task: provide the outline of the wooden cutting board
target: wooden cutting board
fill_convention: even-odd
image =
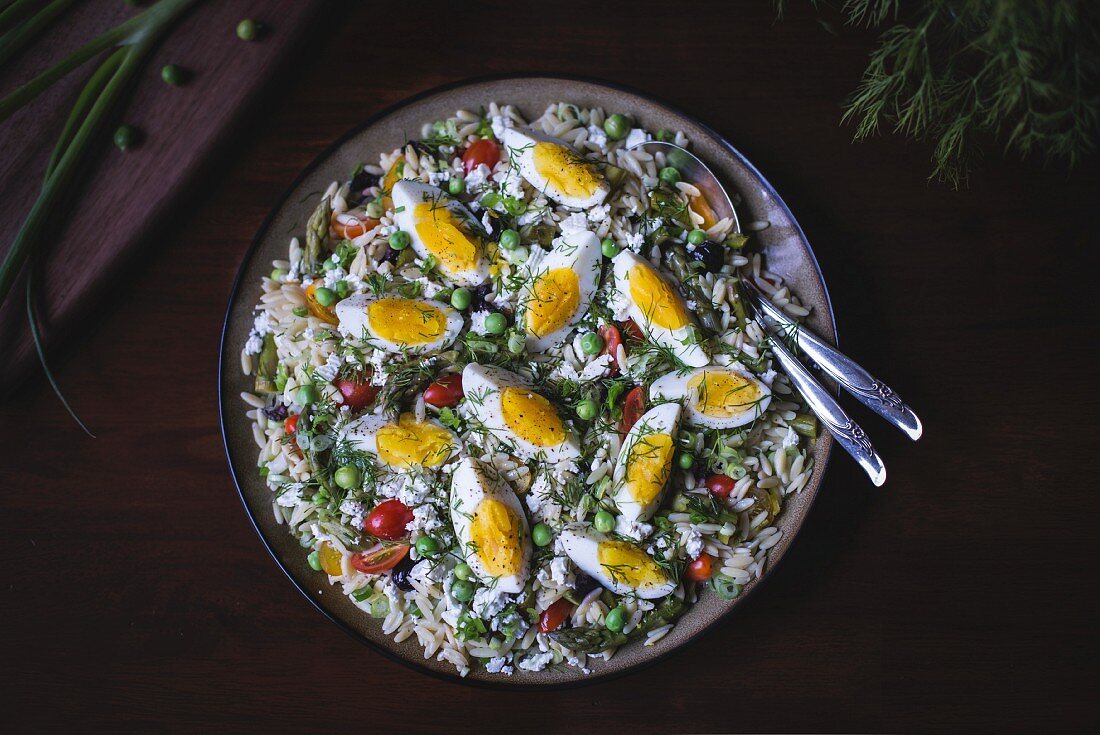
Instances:
[[[58,211],[46,239],[39,278],[40,310],[48,343],[59,348],[79,344],[79,333],[93,329],[107,293],[126,293],[118,275],[140,250],[157,246],[158,235],[189,214],[178,207],[182,192],[203,186],[203,173],[211,170],[233,127],[268,84],[277,84],[277,71],[292,57],[321,4],[321,0],[205,0],[181,20],[152,56],[117,120],[108,124],[100,150],[92,158],[74,194]],[[0,255],[5,255],[40,189],[46,163],[73,102],[98,60],[72,73],[0,126]],[[65,21],[0,72],[0,95],[4,95],[80,45],[140,10],[116,0],[94,0],[77,4]],[[24,308],[24,286],[21,279],[0,309],[0,393],[11,392],[36,366]],[[123,153],[111,144],[112,131],[122,121],[139,130],[139,144]],[[259,39],[250,43],[237,38],[235,28],[243,18],[253,18],[265,27]],[[176,88],[160,80],[160,68],[172,62],[189,73],[187,83]]]

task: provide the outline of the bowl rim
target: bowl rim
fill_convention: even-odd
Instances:
[[[839,344],[836,321],[830,294],[815,251],[797,219],[771,183],[750,160],[709,124],[654,95],[623,84],[591,76],[541,71],[518,71],[471,76],[438,85],[403,98],[377,111],[351,127],[322,149],[291,181],[265,216],[242,256],[231,286],[219,342],[217,378],[218,415],[223,448],[233,482],[250,524],[276,565],[316,610],[350,637],[385,657],[415,671],[449,683],[488,690],[518,692],[567,690],[609,681],[642,671],[690,647],[713,628],[746,603],[763,584],[775,574],[786,553],[773,562],[769,558],[769,569],[725,611],[678,645],[652,654],[622,669],[585,675],[561,682],[513,682],[507,678],[496,680],[473,679],[430,667],[417,660],[407,658],[364,636],[326,607],[292,574],[269,541],[247,499],[244,488],[234,466],[226,415],[225,360],[230,323],[247,268],[274,220],[301,182],[352,138],[375,123],[409,105],[442,93],[483,83],[521,79],[535,79],[586,83],[635,96],[692,121],[707,133],[754,176],[788,218],[795,233],[805,246],[809,261],[821,285],[827,313],[834,335],[834,343]],[[822,483],[832,455],[833,438],[826,433],[818,441],[825,441],[816,470]],[[816,491],[805,507],[803,519],[791,533],[788,548],[796,541],[817,498]]]

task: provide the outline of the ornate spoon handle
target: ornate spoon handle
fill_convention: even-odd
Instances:
[[[846,390],[864,405],[906,433],[911,439],[916,440],[921,436],[923,430],[921,421],[909,406],[888,386],[812,332],[793,322],[780,308],[770,301],[758,286],[747,279],[743,279],[746,289],[759,305],[761,311],[782,330],[782,336],[795,345],[825,372],[831,376]]]

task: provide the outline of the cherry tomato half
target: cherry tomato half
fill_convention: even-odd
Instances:
[[[640,341],[644,339],[644,335],[641,329],[633,319],[627,319],[623,326],[623,333],[629,338],[636,341]]]
[[[426,403],[439,408],[456,406],[462,399],[464,395],[461,375],[457,373],[452,373],[443,376],[429,386],[424,392],[424,399]]]
[[[352,239],[362,236],[379,224],[379,220],[350,212],[338,213],[333,212],[331,219],[331,228],[341,239]]]
[[[363,527],[365,531],[379,538],[390,540],[395,540],[406,536],[406,525],[413,520],[413,512],[398,499],[390,499],[379,504],[368,514],[363,523]]]
[[[407,554],[410,548],[410,544],[398,544],[386,546],[379,544],[370,549],[352,554],[349,559],[350,564],[357,570],[366,574],[377,574],[391,569],[399,563]]]
[[[640,418],[644,414],[645,408],[645,389],[641,386],[636,386],[628,392],[624,401],[623,412],[623,418],[619,429],[626,434]]]
[[[556,630],[561,626],[572,611],[574,606],[571,602],[564,598],[560,598],[540,614],[538,622],[538,630],[541,632],[550,632]]]
[[[344,405],[349,406],[353,411],[358,411],[373,403],[380,390],[381,386],[371,385],[369,373],[363,377],[362,381],[347,379],[337,379],[332,381],[334,386],[339,390],[344,399]]]
[[[706,477],[705,484],[709,492],[713,495],[720,498],[727,498],[734,488],[736,481],[732,478],[726,475],[720,474],[713,474]]]
[[[691,581],[700,582],[708,580],[711,576],[712,572],[712,559],[708,554],[703,553],[698,557],[687,565],[684,571],[684,577]]]
[[[284,422],[284,432],[289,435],[294,435],[299,418],[300,418],[300,414],[294,414],[287,417]]]
[[[485,164],[491,169],[500,161],[500,146],[491,139],[480,139],[469,146],[462,155],[462,159],[465,172],[468,175],[481,164]]]
[[[622,343],[621,333],[616,326],[610,324],[599,327],[598,333],[603,339],[604,343],[604,347],[600,354],[605,355],[609,355],[613,357],[609,370],[610,375],[617,376],[620,371],[616,357],[618,348]]]

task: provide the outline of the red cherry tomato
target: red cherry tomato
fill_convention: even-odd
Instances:
[[[410,548],[410,544],[398,544],[386,546],[379,544],[370,549],[352,554],[349,559],[350,564],[359,571],[366,574],[377,574],[391,569],[399,563],[407,554]]]
[[[461,401],[464,395],[462,387],[462,379],[460,374],[452,373],[443,376],[435,382],[428,386],[424,393],[425,402],[438,408],[455,406]]]
[[[631,428],[641,417],[644,413],[645,409],[645,389],[641,386],[636,386],[626,394],[623,409],[623,418],[619,429],[624,433],[629,432]]]
[[[609,355],[613,357],[609,370],[610,375],[617,376],[620,371],[616,357],[618,348],[622,343],[621,335],[619,330],[616,326],[608,324],[600,327],[597,331],[604,341],[604,347],[601,353],[603,355]]]
[[[363,527],[365,531],[379,538],[390,540],[395,540],[406,536],[406,525],[413,520],[413,512],[398,499],[390,499],[379,504],[368,514],[363,523]]]
[[[300,415],[297,413],[286,418],[284,422],[284,432],[289,435],[293,436],[296,432],[296,428]]]
[[[540,614],[538,622],[538,628],[540,632],[550,632],[556,630],[561,626],[572,611],[573,607],[573,603],[564,598],[560,598]]]
[[[641,329],[634,320],[628,319],[623,326],[623,332],[630,338],[636,341],[640,341],[644,339],[644,335]]]
[[[500,161],[500,146],[491,139],[481,139],[470,145],[462,155],[462,159],[465,172],[468,175],[481,164],[485,164],[491,169]]]
[[[373,403],[380,390],[381,386],[371,385],[369,374],[360,381],[345,379],[337,379],[332,381],[334,386],[339,390],[344,399],[344,405],[349,406],[353,411],[358,411]]]
[[[719,474],[713,474],[706,477],[705,484],[710,493],[719,498],[727,498],[734,488],[736,481],[727,475]]]
[[[706,581],[711,577],[712,569],[712,558],[707,554],[703,552],[700,556],[686,566],[684,573],[684,577],[691,581],[700,582]]]

